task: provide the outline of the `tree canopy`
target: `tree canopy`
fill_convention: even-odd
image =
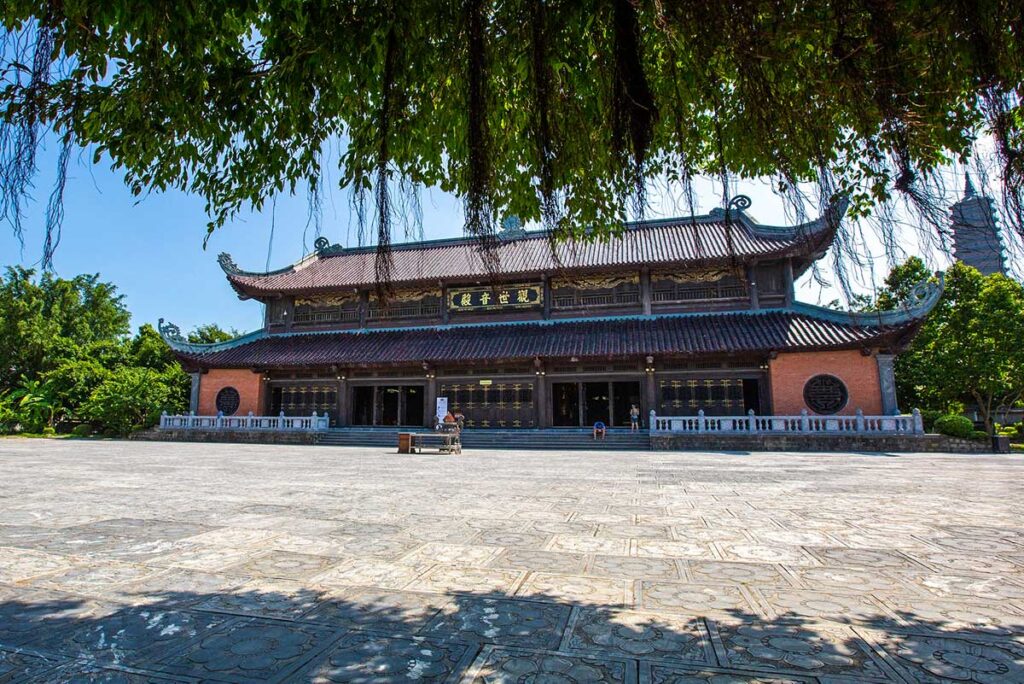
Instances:
[[[130,335],[130,315],[115,285],[102,281],[98,275],[81,275],[66,279],[18,267],[9,267],[0,278],[0,433],[15,430],[37,432],[44,429],[69,428],[75,424],[87,424],[102,431],[120,434],[153,424],[161,411],[180,412],[187,408],[190,383],[167,344],[150,324],[142,325],[134,336]],[[227,334],[214,325],[198,327],[191,335],[203,340],[223,338]]]
[[[949,269],[942,297],[909,347],[896,361],[896,377],[899,399],[904,406],[945,411],[966,405],[975,405],[989,432],[993,430],[998,409],[1014,406],[1024,394],[1024,285],[1000,274],[985,276],[975,269],[958,262]],[[930,274],[920,258],[913,257],[905,263],[893,269],[886,280],[886,287],[875,301],[878,310],[895,310],[909,300],[913,288]]]
[[[656,178],[679,184],[693,207],[691,179],[696,175],[730,178],[773,177],[776,189],[797,203],[800,183],[817,183],[822,204],[841,193],[850,196],[860,214],[902,193],[938,228],[947,216],[935,201],[938,168],[970,158],[981,133],[994,139],[1008,220],[1019,231],[1024,170],[1024,111],[1022,107],[1024,11],[1015,0],[780,0],[776,2],[671,0],[350,0],[346,2],[242,0],[82,0],[72,3],[12,0],[4,4],[0,104],[0,215],[18,229],[36,165],[35,150],[47,130],[62,140],[57,181],[46,215],[51,232],[59,226],[61,196],[70,149],[91,146],[97,161],[107,154],[135,194],[177,187],[206,198],[211,232],[245,207],[261,208],[271,195],[309,186],[314,209],[327,174],[325,156],[338,144],[339,183],[352,190],[361,225],[376,227],[378,278],[387,280],[393,216],[423,186],[437,186],[464,199],[467,232],[478,237],[488,257],[498,219],[506,215],[541,221],[556,239],[602,236],[643,211],[647,184]]]

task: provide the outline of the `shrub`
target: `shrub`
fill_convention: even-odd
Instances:
[[[45,436],[53,436],[57,434],[55,428],[48,426],[43,428],[41,434]]]
[[[988,440],[990,437],[988,433],[984,431],[978,430],[974,430],[971,435],[972,439],[981,441]]]
[[[971,438],[975,432],[973,422],[965,416],[952,414],[942,416],[934,421],[934,428],[938,433],[954,437],[965,438]]]
[[[940,410],[928,409],[920,411],[922,419],[923,427],[926,432],[932,432],[936,420],[946,414]]]
[[[71,432],[71,435],[75,437],[87,437],[93,435],[93,430],[91,425],[87,424],[81,424],[74,427]]]
[[[111,373],[92,393],[81,409],[83,416],[102,427],[103,434],[125,435],[135,430],[151,426],[157,422],[162,411],[175,409],[175,377],[168,374],[161,374],[149,369],[122,367]]]

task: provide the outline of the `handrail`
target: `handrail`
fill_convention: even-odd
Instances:
[[[757,416],[752,410],[742,416],[707,416],[702,409],[694,416],[658,416],[654,410],[650,411],[649,429],[651,434],[701,434],[705,433],[724,434],[854,434],[865,435],[924,434],[922,418],[919,409],[914,409],[911,415],[865,415],[858,409],[855,415],[832,415],[828,416],[812,415],[805,409],[798,415]]]
[[[190,430],[231,430],[254,431],[324,431],[330,427],[330,418],[329,414],[318,415],[315,411],[309,416],[286,416],[283,411],[277,416],[255,416],[251,411],[245,416],[204,416],[192,414],[184,415],[169,415],[165,412],[160,416],[159,429]]]

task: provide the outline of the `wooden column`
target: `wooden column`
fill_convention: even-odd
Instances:
[[[201,377],[201,372],[190,373],[191,382],[191,386],[189,407],[190,413],[197,414],[198,413]]]
[[[651,285],[650,270],[646,267],[641,269],[640,278],[640,290],[643,314],[649,316],[652,312],[652,304]]]
[[[359,293],[359,324],[360,328],[365,328],[367,323],[369,303],[369,292],[364,290]]]
[[[543,274],[542,279],[543,305],[543,317],[545,320],[551,318],[552,297],[551,286],[549,277]]]
[[[645,361],[645,369],[643,387],[644,400],[646,405],[641,412],[641,416],[645,421],[649,419],[649,415],[651,410],[658,412],[660,409],[657,402],[657,389],[655,373],[646,369],[654,368],[653,362],[649,362]]]
[[[785,300],[785,305],[790,306],[793,304],[795,295],[795,289],[792,259],[787,259],[784,264],[784,278]]]
[[[756,279],[756,263],[752,263],[747,266],[746,273],[748,283],[750,300],[750,306],[751,310],[759,310],[759,298],[758,287]]]
[[[443,284],[441,286],[441,323],[447,325],[450,321],[448,301],[448,290],[447,285]]]
[[[550,413],[548,385],[546,375],[539,373],[535,374],[534,397],[534,405],[536,426],[542,428],[550,427],[551,423]]]
[[[344,374],[337,381],[337,395],[336,399],[337,425],[341,427],[349,425],[349,415],[348,387]]]
[[[436,376],[434,370],[429,370],[427,376],[425,394],[424,400],[425,404],[424,411],[424,423],[425,427],[433,427],[433,421],[436,414],[437,384]]]

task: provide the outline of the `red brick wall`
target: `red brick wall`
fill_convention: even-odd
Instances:
[[[200,377],[199,407],[198,414],[203,415],[217,415],[216,396],[223,387],[234,387],[240,394],[240,405],[234,416],[245,416],[251,411],[256,415],[264,414],[263,399],[263,388],[262,375],[247,369],[212,369]]]
[[[804,385],[811,377],[823,373],[838,377],[846,385],[850,399],[840,414],[854,414],[859,407],[866,415],[877,415],[882,413],[881,393],[876,359],[872,356],[864,356],[858,349],[827,352],[781,353],[774,359],[769,361],[769,370],[774,415],[797,415],[805,408],[814,413],[805,404],[803,398]]]

